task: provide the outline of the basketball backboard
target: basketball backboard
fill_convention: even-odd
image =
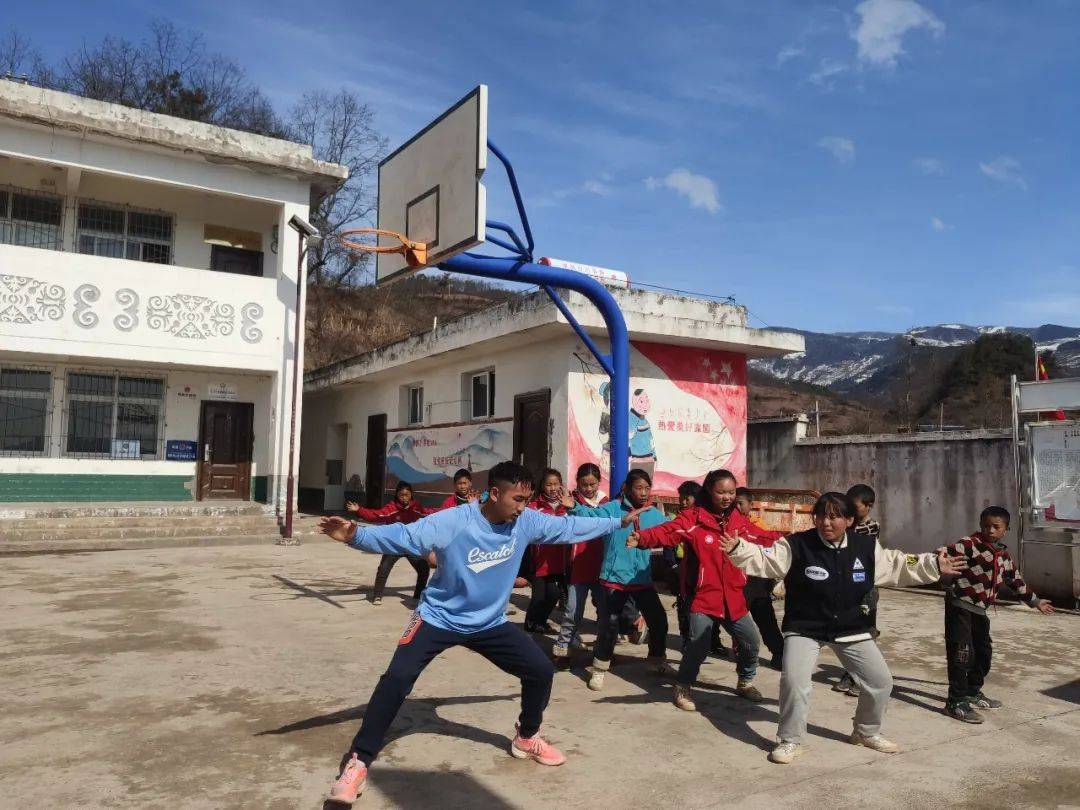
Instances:
[[[481,244],[485,240],[486,192],[481,180],[487,164],[487,85],[480,85],[378,164],[378,228],[399,233],[417,242],[427,243],[427,256],[424,265],[411,266],[403,253],[377,253],[377,283],[384,283],[404,276]],[[396,240],[379,234],[379,245],[394,245]]]

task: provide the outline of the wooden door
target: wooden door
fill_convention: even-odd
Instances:
[[[536,477],[549,463],[550,399],[550,390],[544,390],[516,396],[514,400],[514,460],[524,465]]]
[[[200,448],[201,453],[198,474],[198,500],[221,499],[250,500],[251,470],[253,442],[253,403],[203,401],[201,413]]]
[[[386,449],[387,445],[387,414],[376,414],[368,417],[367,432],[367,450],[365,488],[364,497],[366,506],[370,508],[377,508],[382,506],[383,493],[385,481]]]

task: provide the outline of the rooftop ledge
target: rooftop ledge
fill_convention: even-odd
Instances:
[[[343,166],[314,159],[311,146],[100,101],[0,78],[0,117],[32,124],[75,131],[84,135],[103,136],[197,155],[210,162],[240,165],[282,173],[301,175],[316,185],[336,187],[348,177],[348,169]]]
[[[572,335],[567,321],[543,291],[536,291],[439,325],[437,330],[429,330],[357,356],[306,373],[305,390],[311,392],[357,382],[369,376],[420,361],[429,361],[448,352],[471,349],[481,342],[500,338],[505,346],[531,343],[560,335]],[[802,335],[748,327],[746,308],[730,303],[639,289],[610,289],[624,315],[631,340],[646,341],[704,349],[735,351],[753,358],[776,356],[805,350]],[[601,339],[607,332],[599,311],[581,294],[562,290],[563,301],[588,334]]]

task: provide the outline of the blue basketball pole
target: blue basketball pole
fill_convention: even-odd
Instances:
[[[609,482],[611,499],[618,497],[627,473],[629,464],[629,338],[623,314],[608,288],[593,277],[576,272],[533,262],[534,241],[512,165],[503,153],[489,140],[488,147],[504,166],[512,189],[526,240],[520,239],[512,227],[502,222],[490,220],[486,223],[487,231],[499,231],[510,237],[511,243],[489,233],[486,241],[510,252],[511,256],[491,256],[467,252],[452,257],[440,263],[439,268],[445,271],[491,279],[535,284],[545,291],[610,378]],[[580,292],[598,309],[606,324],[611,349],[605,354],[577,320],[559,295],[558,288]]]

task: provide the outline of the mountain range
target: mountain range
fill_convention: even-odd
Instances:
[[[824,333],[795,329],[781,330],[801,334],[805,340],[805,352],[781,357],[750,361],[751,368],[772,379],[821,386],[839,394],[855,394],[873,397],[885,396],[896,389],[897,380],[904,377],[912,366],[922,369],[939,367],[942,371],[962,347],[972,344],[982,335],[1010,333],[1029,337],[1041,352],[1053,351],[1057,369],[1067,375],[1080,375],[1080,328],[1049,324],[1036,327],[988,326],[972,326],[960,324],[942,324],[915,328],[903,333],[870,331],[858,332]]]

